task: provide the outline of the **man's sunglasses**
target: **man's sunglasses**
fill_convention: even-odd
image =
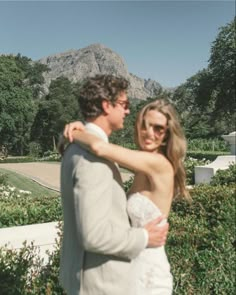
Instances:
[[[117,104],[118,104],[122,106],[124,110],[128,110],[130,107],[130,103],[127,99],[127,101],[118,100],[114,103]]]

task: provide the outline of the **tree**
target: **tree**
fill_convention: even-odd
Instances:
[[[51,82],[48,95],[40,101],[37,114],[34,121],[31,132],[31,140],[40,143],[43,152],[54,149],[54,142],[58,142],[59,135],[63,130],[65,124],[71,121],[77,120],[79,115],[79,110],[78,103],[76,97],[76,85],[72,84],[67,78],[63,77],[59,77]]]
[[[235,113],[235,90],[236,86],[235,67],[236,45],[235,39],[235,35],[236,17],[234,20],[225,26],[220,28],[220,31],[218,35],[211,48],[211,55],[209,61],[209,70],[212,83],[212,96],[215,100],[215,110],[214,110],[217,115],[223,113],[223,116],[228,115],[230,116]]]
[[[215,137],[235,130],[235,52],[235,18],[231,23],[221,28],[219,33],[211,48],[211,54],[208,67],[200,71],[196,74],[188,79],[186,83],[183,84],[175,90],[173,97],[177,109],[181,115],[182,123],[185,129],[187,136],[191,138],[196,137]]]
[[[49,68],[45,65],[38,62],[32,62],[32,60],[26,57],[19,54],[15,57],[15,60],[18,67],[25,73],[25,77],[24,84],[30,86],[33,92],[33,97],[37,99],[41,94],[43,91],[42,85],[44,84],[45,80],[43,74],[44,72],[49,70]]]
[[[25,73],[18,66],[15,56],[0,56],[0,137],[1,141],[0,145],[4,145],[11,153],[23,155],[27,149],[27,147],[29,140],[31,124],[32,124],[36,108],[33,100],[32,89],[24,84],[25,78]]]

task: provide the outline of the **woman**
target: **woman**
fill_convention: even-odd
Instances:
[[[135,151],[105,142],[95,136],[84,131],[81,123],[72,123],[73,128],[82,130],[73,131],[73,139],[87,146],[94,153],[99,156],[113,161],[135,172],[134,180],[132,185],[128,194],[128,203],[127,208],[132,225],[136,227],[142,227],[148,222],[162,214],[168,216],[173,198],[178,196],[188,198],[188,193],[185,187],[185,173],[183,165],[183,160],[186,150],[186,142],[175,112],[170,103],[164,100],[157,100],[144,106],[137,116],[135,127],[135,139],[140,151]],[[168,294],[172,294],[172,276],[170,272],[170,266],[163,246],[158,248],[147,248],[133,261],[133,265],[135,286],[135,295]],[[66,128],[64,134],[67,137],[71,137]]]

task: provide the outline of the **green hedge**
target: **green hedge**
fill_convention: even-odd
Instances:
[[[59,237],[56,243],[54,252],[49,254],[49,258],[47,264],[39,257],[38,248],[37,249],[32,242],[29,246],[24,243],[24,245],[19,251],[15,250],[8,250],[4,248],[0,248],[0,293],[6,295],[66,295],[59,284],[59,272],[60,234],[61,230],[59,230]]]
[[[218,170],[214,176],[212,177],[211,181],[211,185],[227,185],[232,184],[232,185],[236,183],[236,165],[232,164],[231,164],[228,169],[224,170]]]
[[[8,158],[0,159],[0,164],[3,163],[22,163],[35,162],[36,160],[35,158],[31,157],[10,157]]]
[[[196,151],[189,151],[191,150],[187,151],[187,156],[193,158],[201,160],[205,159],[206,160],[213,161],[218,157],[216,156],[229,155],[231,154],[228,152],[222,151],[200,151],[202,150]]]
[[[32,198],[31,196],[24,196],[17,198],[13,199],[13,198],[6,200],[0,199],[0,228],[7,227],[22,225],[38,223],[50,222],[52,221],[61,220],[62,218],[61,202],[59,197],[46,196],[42,198],[42,197],[37,198],[37,197]]]
[[[235,186],[218,186],[202,185],[194,188],[191,193],[193,200],[192,204],[188,204],[184,202],[177,202],[173,204],[173,210],[169,217],[170,227],[170,232],[166,248],[171,266],[175,284],[175,290],[174,294],[184,294],[189,295],[194,294],[234,294],[235,290],[235,217]]]

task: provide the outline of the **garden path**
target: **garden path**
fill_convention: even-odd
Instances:
[[[1,168],[13,171],[23,175],[44,186],[48,188],[57,191],[61,190],[60,189],[60,163],[53,162],[47,163],[49,162],[34,162],[30,163],[8,163],[0,164],[0,168]],[[123,181],[127,181],[130,177],[133,174],[121,172],[122,179]]]
[[[57,163],[33,162],[31,163],[8,163],[0,164],[0,168],[1,168],[13,171],[25,176],[42,185],[56,191],[59,191],[60,187],[60,163]]]

